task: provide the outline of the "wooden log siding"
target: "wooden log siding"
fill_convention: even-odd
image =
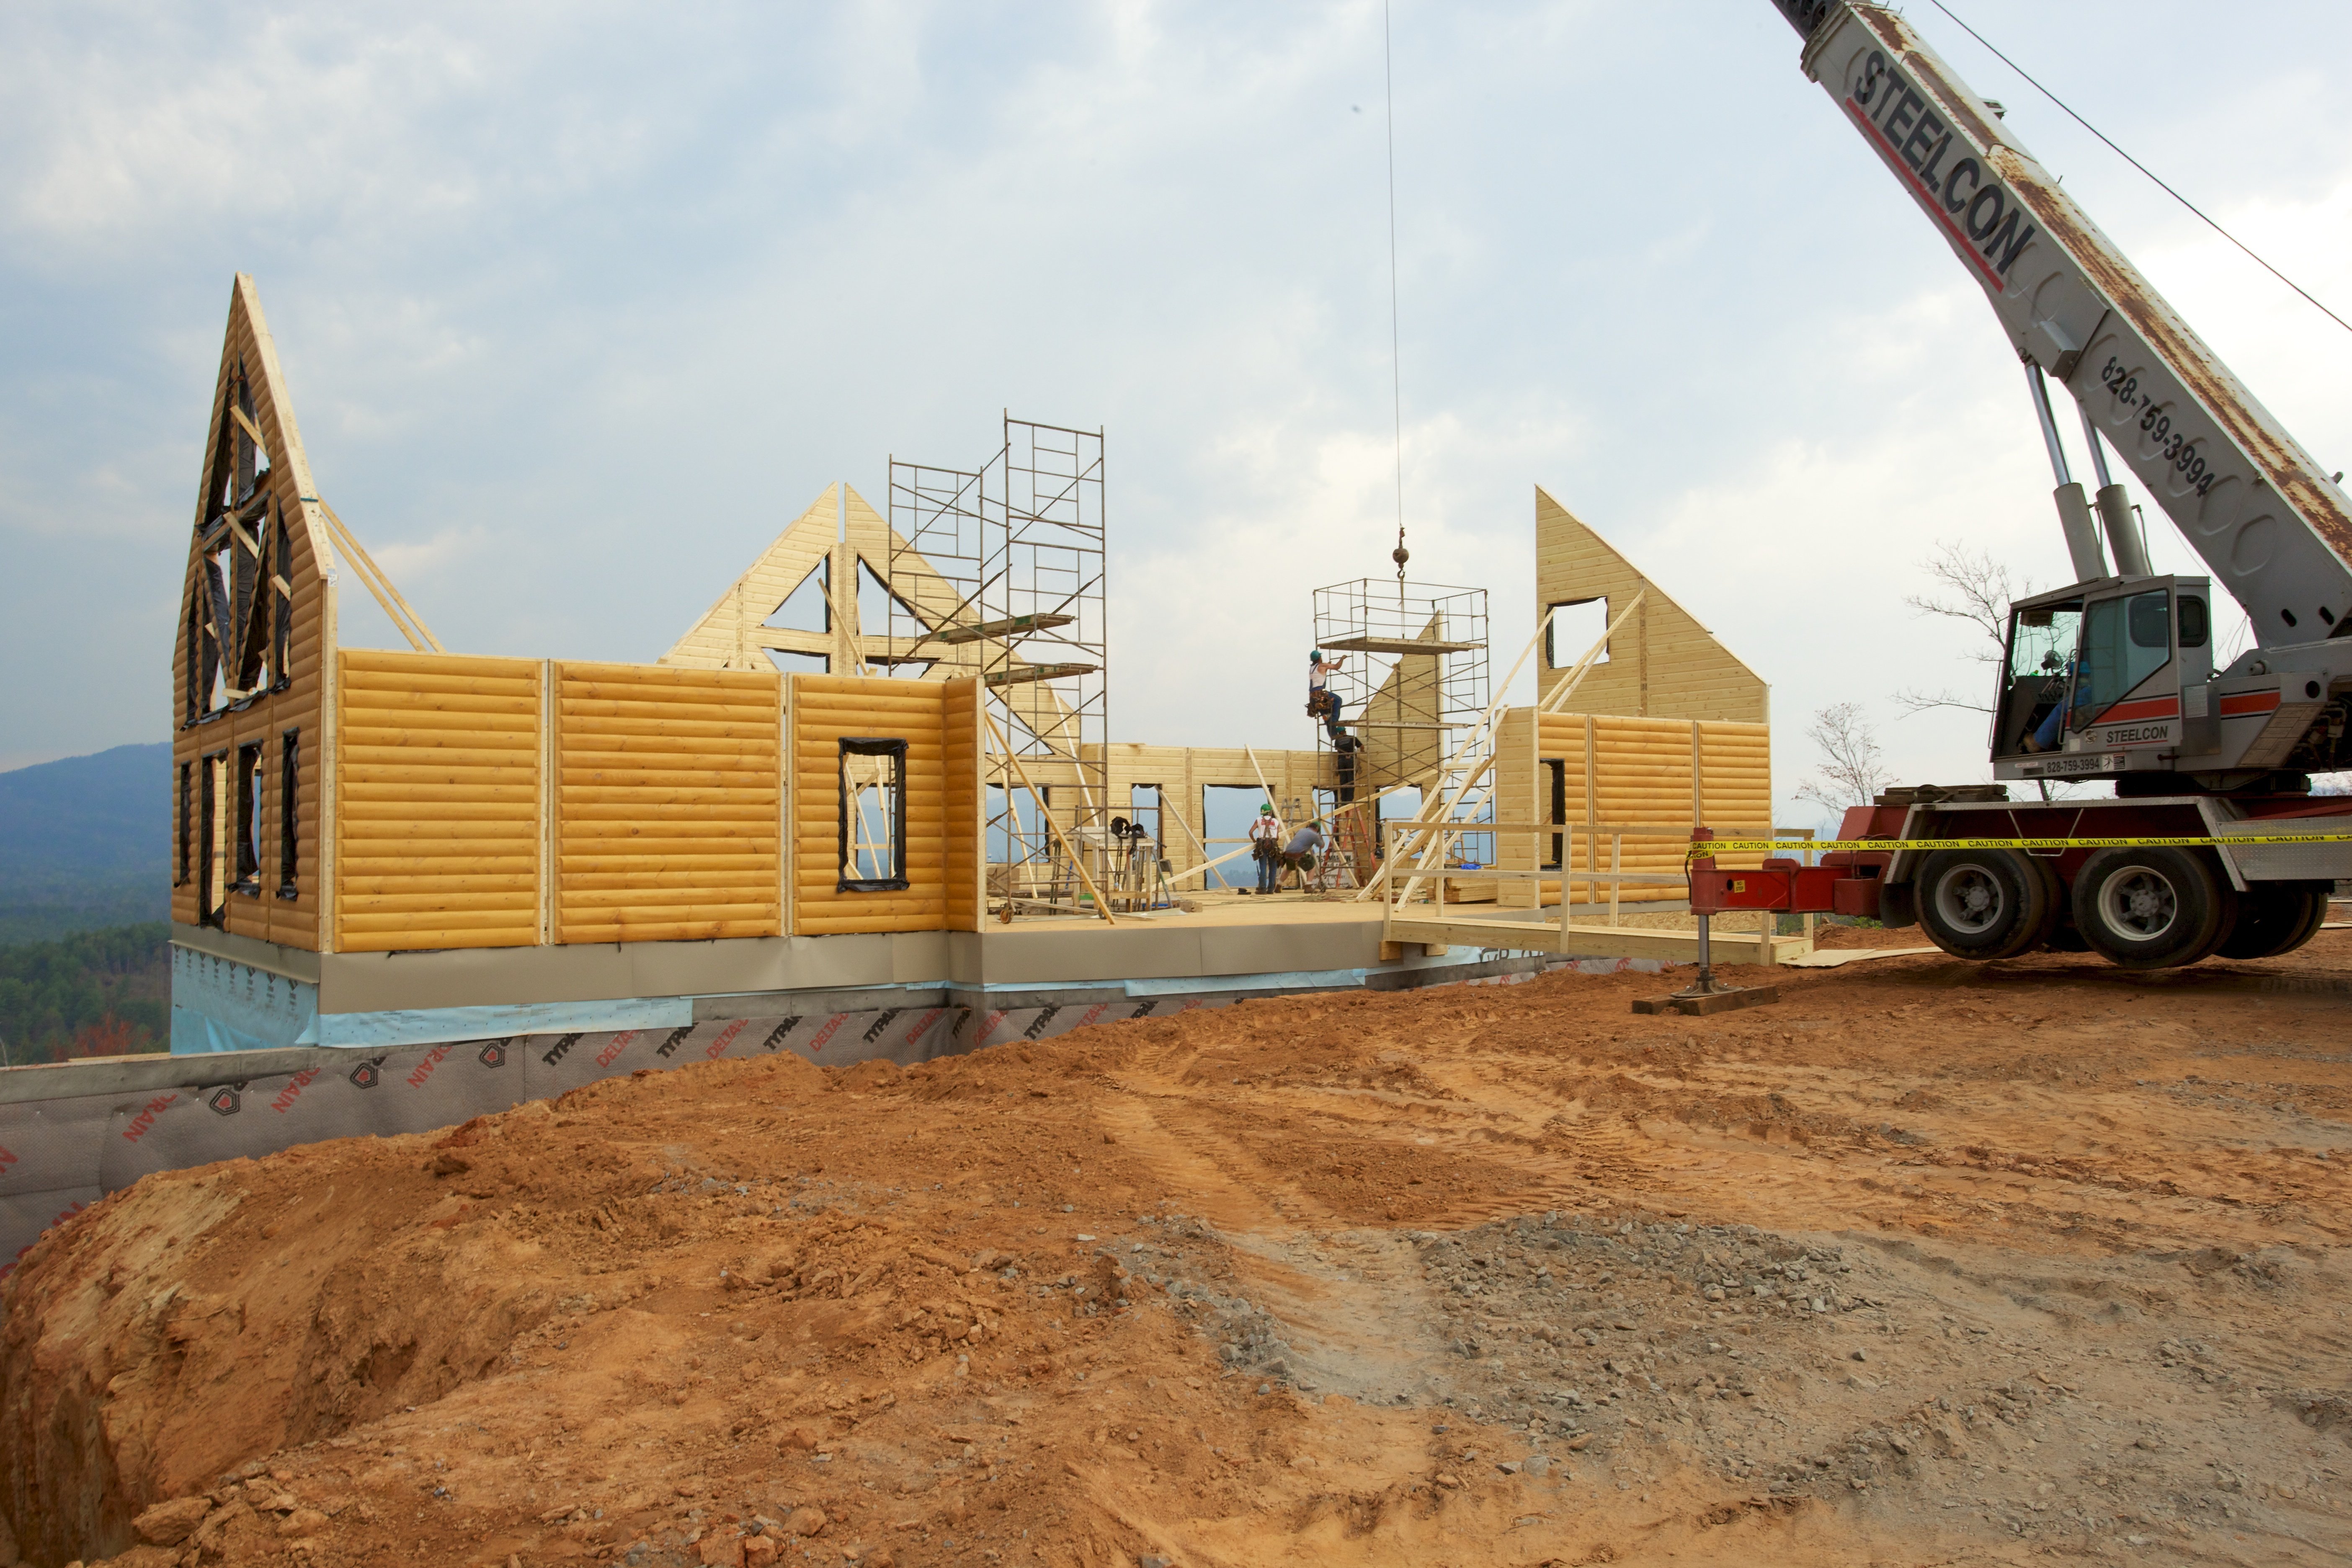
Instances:
[[[947,930],[980,931],[984,915],[983,761],[985,750],[982,683],[976,678],[956,678],[945,682],[942,711],[944,778],[943,783]]]
[[[1536,714],[1533,736],[1519,709],[1506,714],[1498,759],[1502,771],[1496,816],[1506,821],[1545,820],[1551,809],[1548,761],[1563,763],[1567,822],[1679,828],[1685,824],[1706,825],[1725,835],[1769,831],[1771,808],[1769,724],[1573,713]],[[1676,833],[1624,837],[1618,871],[1678,878],[1688,843]],[[1576,873],[1610,871],[1609,837],[1570,832],[1568,879],[1575,901],[1608,901],[1608,883],[1580,883]],[[1497,835],[1497,866],[1532,868],[1549,853],[1549,836]],[[1628,884],[1619,889],[1619,902],[1680,901],[1688,894],[1679,882],[1654,886]],[[1532,882],[1502,884],[1505,901],[1529,902]],[[1546,901],[1560,898],[1559,871],[1540,880]],[[1719,857],[1726,867],[1753,867],[1762,856]]]
[[[791,677],[789,710],[792,737],[793,932],[802,935],[950,929],[948,898],[950,832],[946,773],[949,753],[945,722],[949,689],[963,683],[796,674]],[[844,738],[901,739],[907,742],[905,772],[906,889],[862,893],[839,891],[840,740]]]
[[[528,659],[346,650],[338,657],[335,946],[342,952],[533,945],[540,940],[541,662]]]
[[[555,825],[550,935],[559,944],[777,936],[783,931],[781,869],[782,737],[780,674],[653,666],[559,662],[552,667]]]

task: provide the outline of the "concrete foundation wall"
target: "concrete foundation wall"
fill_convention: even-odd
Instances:
[[[1465,955],[1460,960],[1171,980],[1140,977],[1076,985],[907,985],[664,999],[686,1010],[684,1021],[661,1026],[543,1031],[359,1048],[313,1045],[100,1059],[0,1070],[0,1277],[47,1227],[150,1173],[268,1153],[300,1143],[344,1136],[427,1131],[615,1075],[718,1059],[751,1059],[786,1051],[830,1067],[884,1058],[905,1065],[1008,1042],[1045,1038],[1090,1025],[1168,1016],[1268,996],[1343,989],[1391,990],[1464,983],[1507,984],[1565,966],[1593,970],[1659,966],[1635,961]]]

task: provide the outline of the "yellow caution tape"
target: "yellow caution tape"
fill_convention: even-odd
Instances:
[[[1687,858],[1727,853],[1886,852],[1911,850],[1973,849],[2001,848],[2061,851],[2082,848],[2171,847],[2206,847],[2352,843],[2352,833],[2249,835],[2222,837],[2197,836],[2147,837],[1964,837],[1925,839],[1790,840],[1751,838],[1692,841]]]

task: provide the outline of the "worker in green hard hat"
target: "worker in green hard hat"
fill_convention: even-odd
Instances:
[[[1337,742],[1344,733],[1340,724],[1340,701],[1329,688],[1329,679],[1344,666],[1344,656],[1327,659],[1320,648],[1310,650],[1309,690],[1307,710],[1310,718],[1322,718],[1332,740]]]
[[[1266,895],[1276,892],[1282,843],[1282,827],[1269,801],[1260,806],[1258,815],[1251,826],[1248,833],[1258,876],[1256,893]]]

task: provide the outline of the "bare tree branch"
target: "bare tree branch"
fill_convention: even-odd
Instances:
[[[1903,711],[1903,718],[1934,709],[1952,709],[1990,715],[1992,710],[1986,705],[1969,701],[1948,690],[1932,695],[1905,689],[1892,694],[1892,700]]]
[[[2029,578],[2012,579],[2008,565],[1982,549],[1972,552],[1961,542],[1942,540],[1923,566],[1938,589],[1930,595],[1907,596],[1905,602],[1917,613],[1959,621],[1982,632],[1985,642],[1968,656],[1976,662],[1998,665],[2003,656],[2010,604],[2034,592]]]
[[[1871,804],[1891,780],[1873,729],[1858,702],[1832,704],[1817,712],[1806,733],[1820,749],[1822,756],[1816,777],[1797,787],[1796,797],[1811,801],[1835,811]]]

